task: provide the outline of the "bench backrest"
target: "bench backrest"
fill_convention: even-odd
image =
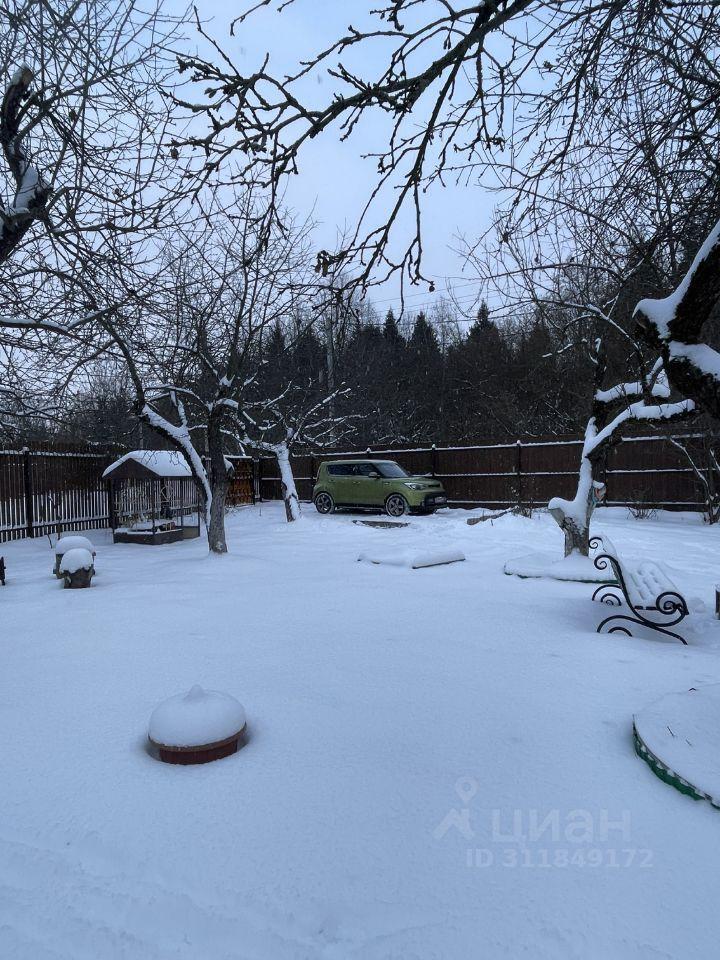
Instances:
[[[602,535],[592,539],[599,541],[601,545],[596,552],[599,554],[604,554],[611,557],[619,562],[619,558],[617,550],[608,536]]]

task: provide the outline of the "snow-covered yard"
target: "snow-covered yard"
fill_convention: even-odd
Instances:
[[[596,524],[625,554],[664,560],[692,605],[706,603],[684,632],[691,645],[594,633],[603,610],[590,602],[592,586],[504,576],[504,560],[540,549],[561,551],[561,535],[548,515],[466,525],[460,510],[414,520],[403,530],[371,529],[344,515],[321,518],[308,508],[302,523],[286,524],[281,503],[243,509],[229,521],[230,556],[209,558],[203,540],[155,548],[111,544],[107,534],[95,534],[98,574],[90,591],[65,591],[51,575],[53,555],[46,540],[5,544],[9,584],[0,590],[0,823],[0,956],[20,960],[217,960],[553,958],[690,958],[716,955],[720,921],[714,907],[720,812],[664,785],[632,751],[631,714],[667,692],[720,680],[720,631],[710,614],[720,555],[720,531],[686,515],[635,522],[620,510],[598,510]],[[239,754],[206,766],[176,767],[155,762],[144,750],[148,718],[159,701],[197,683],[234,694],[246,706],[250,737]],[[423,570],[356,562],[361,552],[462,549],[467,562]]]

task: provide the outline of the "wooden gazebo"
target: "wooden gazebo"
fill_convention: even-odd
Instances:
[[[185,459],[176,451],[138,450],[129,452],[107,467],[102,476],[109,483],[110,516],[114,543],[166,544],[197,537],[200,533],[200,503],[199,492]]]

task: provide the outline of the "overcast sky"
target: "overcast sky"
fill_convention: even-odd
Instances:
[[[371,21],[366,12],[374,5],[368,0],[297,0],[279,15],[276,5],[257,13],[238,29],[234,38],[228,36],[228,23],[250,0],[210,0],[200,8],[203,19],[243,73],[257,68],[267,50],[271,55],[271,72],[283,74],[345,33],[349,23],[358,28]],[[374,181],[375,160],[363,160],[361,154],[383,145],[384,117],[378,114],[366,120],[349,142],[340,143],[337,129],[332,128],[306,146],[301,156],[299,177],[292,178],[287,195],[289,204],[303,215],[315,209],[317,247],[333,247],[337,230],[354,223]],[[434,188],[425,200],[425,274],[433,278],[440,293],[448,282],[456,287],[456,296],[469,308],[477,289],[457,252],[457,234],[475,238],[486,226],[496,198],[478,186]],[[316,70],[305,88],[305,96],[326,103],[336,83],[324,70]],[[383,66],[382,45],[373,50],[366,46],[363,50],[363,75],[378,75]],[[390,283],[373,291],[371,298],[383,313],[398,296],[398,283]],[[422,288],[413,288],[405,300],[413,311],[435,299]]]

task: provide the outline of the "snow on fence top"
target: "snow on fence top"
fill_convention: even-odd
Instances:
[[[142,478],[191,478],[191,471],[183,456],[176,451],[135,450],[125,454],[107,467],[103,473],[103,479],[124,479],[129,477]]]

